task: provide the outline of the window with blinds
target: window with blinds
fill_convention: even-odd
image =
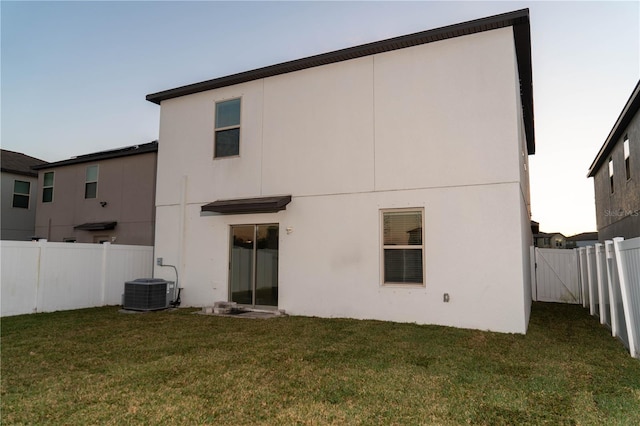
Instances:
[[[631,180],[630,163],[630,156],[629,139],[627,135],[625,135],[625,138],[623,142],[624,159],[625,165],[625,175],[627,180]]]
[[[382,223],[383,245],[382,249],[383,271],[383,284],[411,284],[422,285],[424,281],[424,262],[423,209],[405,209],[401,210],[382,210]]]
[[[44,172],[43,183],[42,202],[45,203],[53,202],[54,177],[54,171],[50,172]]]
[[[608,167],[609,173],[610,193],[613,194],[614,192],[614,166],[612,157],[609,158]]]
[[[12,207],[17,208],[29,209],[30,189],[30,182],[24,181],[15,180],[14,183],[13,198]]]
[[[216,103],[215,120],[215,131],[214,158],[230,157],[239,155],[240,129],[241,105],[240,98]]]
[[[98,165],[93,165],[86,168],[85,193],[85,199],[92,199],[97,197],[98,177]]]

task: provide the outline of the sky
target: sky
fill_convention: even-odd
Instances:
[[[640,2],[636,1],[554,1],[276,2],[0,2],[0,84],[0,146],[51,162],[87,153],[150,142],[158,138],[160,107],[145,100],[147,94],[308,56],[525,8],[530,10],[532,48],[536,153],[530,160],[532,219],[539,222],[541,231],[570,235],[596,230],[593,182],[586,174],[640,77]]]

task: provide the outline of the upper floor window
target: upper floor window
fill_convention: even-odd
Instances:
[[[13,201],[12,206],[16,208],[22,208],[27,209],[29,208],[30,188],[30,182],[15,180],[14,183],[13,197]]]
[[[422,285],[424,281],[424,253],[423,230],[423,209],[404,209],[400,210],[382,211],[383,254],[383,284],[417,284]]]
[[[631,177],[630,166],[630,155],[629,140],[628,136],[625,136],[625,139],[623,143],[624,155],[625,168],[626,178],[628,181]]]
[[[44,203],[53,202],[54,178],[54,172],[45,172],[44,175],[43,183],[42,202]]]
[[[85,193],[85,199],[89,199],[96,198],[97,194],[98,178],[98,166],[96,165],[86,167]]]
[[[610,189],[610,193],[613,194],[614,192],[614,167],[612,158],[610,157],[608,164],[609,172]]]
[[[215,120],[215,131],[214,158],[226,157],[239,155],[240,127],[240,111],[241,103],[240,98],[216,103]]]

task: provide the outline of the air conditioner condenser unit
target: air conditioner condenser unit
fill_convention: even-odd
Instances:
[[[160,310],[168,308],[170,304],[172,295],[170,290],[173,289],[173,282],[155,278],[142,278],[126,282],[125,283],[123,302],[123,308],[127,310],[136,310],[143,311]]]

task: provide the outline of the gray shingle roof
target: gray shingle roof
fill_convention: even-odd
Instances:
[[[17,152],[1,149],[0,155],[1,171],[4,172],[13,173],[28,176],[37,177],[37,173],[31,168],[35,166],[49,164],[45,161]]]
[[[36,170],[45,169],[69,165],[96,161],[141,154],[151,152],[157,152],[158,148],[158,141],[153,141],[148,143],[110,150],[93,153],[82,155],[66,160],[41,165],[33,167]]]
[[[572,241],[597,241],[598,239],[598,232],[585,232],[583,233],[578,234],[568,237],[567,236],[567,240]]]

